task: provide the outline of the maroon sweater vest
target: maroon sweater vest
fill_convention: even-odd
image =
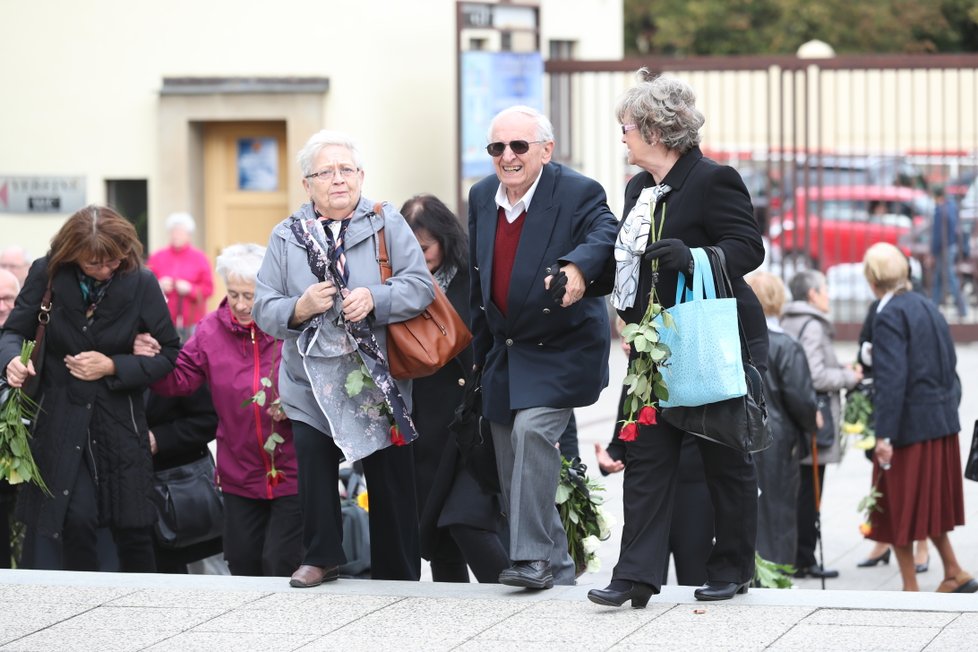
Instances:
[[[525,221],[526,211],[522,212],[514,222],[510,223],[506,218],[504,209],[500,207],[497,214],[497,225],[496,229],[490,295],[493,302],[504,316],[508,312],[508,295],[512,271],[521,234]]]

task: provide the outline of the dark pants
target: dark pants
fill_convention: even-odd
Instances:
[[[415,580],[420,579],[420,547],[415,488],[413,454],[410,446],[390,446],[373,453],[362,460],[370,501],[369,515],[371,554],[371,575],[372,579]],[[331,437],[307,424],[293,421],[293,437],[298,463],[299,492],[304,523],[305,564],[323,567],[342,565],[347,561],[342,548],[342,522],[338,486],[338,468],[343,456]]]
[[[254,499],[224,493],[224,524],[223,537],[225,558],[232,575],[282,577],[291,575],[302,561],[302,519],[299,497],[295,495],[269,499]]]
[[[796,562],[796,567],[800,569],[809,567],[817,563],[815,555],[818,533],[816,522],[815,493],[814,486],[813,467],[809,465],[801,465],[801,474],[798,498],[798,518],[797,522],[798,534]],[[824,485],[825,465],[818,465],[818,474],[820,491],[824,494]]]
[[[96,486],[83,458],[68,505],[61,538],[62,546],[63,569],[68,570],[99,571],[99,559],[97,549],[97,533],[99,522]],[[120,570],[124,572],[155,572],[156,568],[151,527],[135,528],[109,527],[117,550]]]
[[[497,583],[499,574],[511,565],[509,558],[497,532],[459,524],[448,526],[451,536],[442,538],[431,560],[432,581],[465,583],[469,582],[469,566],[479,583]]]
[[[678,483],[681,447],[684,433],[663,422],[655,426],[640,427],[637,439],[626,444],[625,474],[623,491],[624,519],[620,557],[612,578],[646,583],[658,588],[662,585],[670,547],[670,527],[677,498],[676,491],[686,489]],[[706,563],[706,575],[710,581],[743,583],[753,579],[757,515],[757,491],[756,476],[751,455],[696,437],[714,513],[715,542]]]

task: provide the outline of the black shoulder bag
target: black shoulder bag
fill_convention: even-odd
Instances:
[[[746,358],[744,365],[747,387],[747,393],[743,396],[695,407],[671,407],[662,409],[661,416],[667,423],[696,436],[748,453],[758,452],[770,446],[772,439],[767,426],[767,410],[763,392],[761,375],[753,363],[742,321],[738,315],[738,323],[741,342]],[[734,297],[732,286],[726,270],[724,253],[717,247],[706,247],[715,273],[721,277],[715,282],[718,298]]]

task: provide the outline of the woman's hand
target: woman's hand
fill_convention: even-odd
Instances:
[[[325,312],[333,306],[336,288],[330,281],[323,281],[309,286],[301,296],[294,307],[293,320],[289,323],[294,326],[305,322],[314,316]]]
[[[110,375],[114,375],[116,370],[112,359],[97,351],[86,351],[73,356],[66,356],[64,360],[66,366],[73,377],[83,380],[94,381]]]
[[[183,279],[177,279],[174,284],[177,292],[180,296],[185,296],[191,293],[193,286],[190,282]]]
[[[374,308],[374,303],[371,292],[366,288],[360,287],[348,292],[343,300],[342,307],[344,317],[349,321],[355,322],[360,321],[366,317]]]
[[[20,360],[20,356],[16,356],[7,364],[6,371],[7,383],[14,388],[21,388],[28,377],[36,375],[32,361],[28,360],[26,367]]]
[[[875,449],[875,455],[878,462],[883,470],[888,470],[892,464],[893,448],[889,439],[885,438],[877,438],[877,441]]]
[[[624,463],[614,459],[610,456],[605,448],[599,443],[594,443],[595,454],[599,468],[603,473],[617,473],[623,471],[625,467]]]
[[[149,333],[141,333],[136,336],[133,347],[133,355],[139,355],[148,357],[152,357],[160,353],[161,349],[159,342]]]

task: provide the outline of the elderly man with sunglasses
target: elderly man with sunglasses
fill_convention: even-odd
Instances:
[[[556,445],[575,407],[593,404],[607,383],[610,329],[605,300],[588,292],[612,255],[617,223],[607,204],[605,192],[597,182],[551,160],[555,140],[550,120],[532,108],[518,105],[499,112],[490,124],[488,150],[497,173],[478,182],[469,193],[469,230],[472,265],[471,290],[474,363],[482,374],[484,417],[490,421],[504,503],[509,520],[511,567],[500,573],[500,583],[531,589],[547,589],[556,584],[574,584],[576,574],[554,500],[562,462]]]

